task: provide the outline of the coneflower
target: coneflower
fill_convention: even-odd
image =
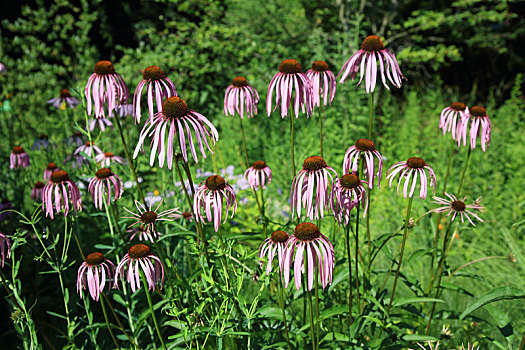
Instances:
[[[367,199],[366,190],[362,184],[367,182],[361,181],[356,174],[346,174],[336,181],[335,182],[332,189],[330,199],[330,204],[335,217],[338,221],[340,225],[348,225],[350,218],[350,211],[360,203],[364,209],[364,213],[363,217],[366,215],[368,202]]]
[[[0,232],[0,251],[1,263],[1,267],[5,266],[4,265],[5,257],[9,258],[11,253],[10,246],[10,242],[8,238],[4,234]]]
[[[106,259],[102,253],[96,252],[89,254],[79,268],[77,274],[77,292],[82,300],[82,292],[84,289],[88,289],[90,295],[93,300],[98,301],[101,294],[106,286],[108,292],[115,285],[113,278],[115,271],[115,266],[110,260]]]
[[[459,135],[457,139],[458,145],[459,147],[463,139],[463,146],[466,146],[467,142],[467,131],[469,131],[470,148],[475,149],[478,136],[480,137],[482,151],[485,152],[490,143],[491,135],[491,122],[484,107],[478,106],[473,106],[465,116],[458,132]]]
[[[399,175],[397,190],[398,196],[400,186],[404,179],[403,194],[404,198],[412,198],[418,182],[418,177],[419,175],[420,191],[420,198],[425,199],[427,195],[428,179],[425,170],[428,172],[430,179],[430,186],[434,188],[434,193],[436,186],[436,177],[433,169],[421,158],[417,157],[413,157],[405,161],[396,163],[388,170],[386,179],[390,180],[389,184],[391,188],[394,179]],[[410,190],[408,189],[410,184]]]
[[[153,211],[152,208],[152,202],[147,209],[142,203],[135,201],[138,212],[138,214],[131,211],[126,208],[123,209],[132,215],[132,217],[123,217],[126,218],[135,220],[136,221],[127,227],[131,228],[137,225],[140,227],[139,234],[139,240],[150,240],[153,244],[154,240],[153,237],[157,237],[159,233],[156,229],[155,224],[159,221],[172,221],[180,215],[177,208],[170,209],[159,213],[158,210],[163,202],[162,199]],[[135,233],[131,238],[132,239],[135,237]]]
[[[105,152],[103,153],[101,152],[95,156],[95,160],[100,166],[107,167],[111,166],[113,162],[114,163],[125,164],[125,161],[123,157],[117,156],[113,153],[109,152]]]
[[[105,196],[108,207],[110,204],[113,196],[113,201],[117,201],[122,196],[123,190],[123,184],[120,178],[115,174],[108,168],[102,168],[97,171],[94,178],[90,182],[88,186],[88,191],[91,196],[96,208],[103,209],[103,202]]]
[[[227,116],[233,116],[236,112],[242,120],[245,114],[250,119],[257,113],[257,105],[259,101],[259,96],[255,88],[249,85],[244,77],[235,77],[231,85],[228,86],[225,93],[224,104],[224,114]]]
[[[41,202],[43,198],[43,189],[45,186],[45,184],[43,182],[37,181],[31,189],[31,199],[36,202]]]
[[[62,109],[62,110],[66,108],[66,104],[70,108],[72,109],[76,107],[79,103],[78,99],[74,97],[72,97],[70,91],[67,89],[62,89],[61,91],[60,89],[59,97],[48,100],[47,103],[58,109]]]
[[[331,104],[335,97],[336,89],[336,78],[326,62],[318,60],[319,61],[314,61],[310,69],[306,72],[306,76],[311,80],[312,92],[313,106],[320,107],[321,103],[324,105]]]
[[[49,179],[52,173],[60,169],[58,167],[55,163],[51,162],[50,164],[49,162],[44,171],[43,176],[43,180],[47,182]]]
[[[82,210],[81,196],[77,186],[69,177],[66,171],[58,170],[51,174],[50,178],[43,190],[43,199],[42,208],[45,213],[53,219],[54,217],[54,212],[59,213],[64,209],[64,216],[66,216],[70,209],[70,202],[75,212]]]
[[[461,129],[464,119],[469,113],[469,109],[464,103],[460,102],[452,102],[451,105],[443,109],[441,113],[440,118],[439,128],[443,130],[443,135],[451,131],[452,139],[456,140],[456,135],[460,136]]]
[[[231,185],[229,185],[220,175],[212,175],[202,182],[196,191],[194,197],[194,212],[197,221],[208,222],[213,222],[215,231],[217,232],[222,219],[223,204],[226,203],[226,210],[224,222],[226,222],[230,208],[232,208],[231,218],[235,214],[237,207],[236,195]]]
[[[271,271],[273,258],[277,256],[280,271],[282,272],[286,243],[289,237],[288,233],[281,231],[274,231],[271,236],[264,240],[261,244],[259,248],[258,255],[260,262],[260,266],[262,270],[266,258],[266,273],[268,276]]]
[[[120,274],[122,280],[126,275],[126,280],[130,285],[133,292],[134,292],[141,288],[140,277],[140,270],[142,270],[146,279],[148,285],[147,288],[150,291],[155,289],[155,284],[160,283],[161,289],[164,282],[164,268],[162,262],[156,255],[152,254],[149,247],[144,244],[136,244],[129,249],[127,254],[123,258],[116,268],[115,280],[117,280]]]
[[[270,183],[272,179],[272,172],[270,168],[265,161],[259,160],[261,161],[255,161],[250,168],[247,169],[244,174],[244,178],[248,181],[249,187],[255,190],[259,188],[264,188],[265,185]]]
[[[370,139],[358,139],[353,146],[349,147],[345,154],[343,162],[343,174],[357,173],[360,161],[364,160],[364,176],[368,178],[368,185],[371,190],[376,177],[377,179],[377,186],[380,187],[380,182],[382,177],[383,161],[381,154],[376,150],[375,145]],[[374,162],[374,157],[377,158],[377,162]],[[375,170],[377,163],[377,173]]]
[[[25,168],[30,165],[30,161],[29,156],[22,147],[18,146],[14,147],[10,156],[10,169],[19,169],[20,167]]]

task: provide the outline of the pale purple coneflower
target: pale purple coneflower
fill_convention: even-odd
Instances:
[[[126,274],[126,280],[131,286],[133,292],[141,288],[140,270],[142,270],[148,285],[148,290],[154,290],[156,284],[160,281],[161,289],[164,282],[164,268],[162,262],[156,255],[152,254],[149,247],[143,244],[136,244],[130,248],[117,267],[116,271],[115,280],[117,280],[120,273],[122,280]]]
[[[82,300],[83,295],[82,291],[86,289],[88,290],[92,299],[98,301],[101,293],[103,293],[105,287],[107,286],[107,292],[115,286],[115,281],[112,279],[115,272],[115,266],[110,260],[106,259],[102,253],[95,252],[88,255],[85,260],[78,269],[77,278],[77,292]]]
[[[377,69],[377,65],[379,61],[379,72],[381,76],[382,82],[386,89],[390,89],[386,83],[386,76],[391,83],[398,88],[401,88],[402,79],[406,79],[401,72],[394,53],[389,49],[385,48],[380,37],[374,35],[370,35],[362,41],[361,49],[356,52],[344,65],[338,75],[341,76],[340,83],[344,83],[349,75],[353,81],[360,70],[360,79],[358,84],[359,86],[365,77],[365,89],[368,94],[374,91],[378,74]]]
[[[18,146],[14,147],[10,156],[10,169],[19,169],[20,167],[25,168],[30,165],[30,161],[29,156],[22,147]]]
[[[37,181],[31,189],[31,199],[36,202],[41,202],[43,198],[43,189],[45,185],[43,182]]]
[[[112,63],[108,61],[98,61],[95,66],[93,73],[88,80],[85,90],[85,94],[87,102],[87,112],[90,117],[92,114],[92,110],[94,110],[94,115],[96,119],[106,118],[106,113],[104,108],[107,103],[107,111],[108,117],[111,117],[115,108],[121,104],[126,102],[129,95],[129,91],[122,77],[116,72]]]
[[[194,216],[192,212],[182,212],[181,214],[181,218],[183,218],[185,220],[192,222],[194,220]]]
[[[269,117],[272,111],[273,95],[274,89],[276,94],[275,105],[274,112],[280,105],[281,117],[284,118],[288,115],[288,111],[292,102],[292,109],[295,113],[295,117],[298,118],[300,109],[304,113],[306,112],[307,117],[310,117],[313,112],[313,100],[311,83],[307,76],[301,72],[301,66],[296,59],[284,59],[279,66],[279,72],[272,79],[269,85],[267,97],[267,113]],[[293,100],[291,95],[294,95]]]
[[[3,198],[0,202],[0,222],[6,220],[7,218],[12,216],[12,212],[6,210],[12,209],[12,202],[9,200],[5,198]]]
[[[124,217],[124,218],[136,220],[136,221],[127,227],[131,228],[137,225],[142,229],[131,236],[130,241],[134,238],[136,233],[139,233],[139,240],[150,240],[153,244],[154,240],[153,237],[156,237],[161,234],[155,230],[155,223],[159,221],[172,221],[180,215],[177,208],[170,209],[159,213],[157,212],[163,201],[162,199],[154,210],[152,210],[152,203],[149,204],[148,208],[143,204],[137,201],[134,201],[138,211],[138,214],[131,211],[126,208],[123,209],[132,215],[132,217]]]
[[[367,195],[366,190],[362,184],[366,182],[360,180],[356,174],[347,174],[336,180],[333,186],[330,197],[330,204],[335,217],[338,221],[340,225],[348,225],[350,218],[350,211],[360,203],[364,209],[363,217],[365,218],[368,207]]]
[[[68,106],[72,109],[76,107],[79,103],[78,99],[74,97],[72,97],[70,91],[67,89],[62,89],[60,92],[59,97],[48,100],[47,103],[53,105],[55,108],[63,110]]]
[[[66,216],[70,209],[69,201],[71,201],[75,213],[82,210],[82,206],[80,192],[77,186],[69,177],[66,171],[58,170],[51,174],[50,178],[43,190],[43,197],[42,210],[46,213],[46,217],[50,216],[52,220],[54,217],[54,212],[59,213],[64,209],[64,216]]]
[[[220,175],[212,175],[202,182],[196,191],[194,197],[194,211],[196,220],[204,222],[213,222],[215,231],[218,232],[218,229],[221,222],[223,206],[224,201],[226,201],[226,214],[224,220],[224,224],[227,219],[230,207],[232,208],[231,218],[234,215],[237,209],[237,202],[234,190]]]
[[[63,163],[66,165],[71,162],[73,168],[79,168],[85,165],[89,165],[89,161],[87,158],[80,154],[76,154],[72,153],[72,154],[67,155]]]
[[[458,346],[458,350],[479,350],[480,347],[479,346],[475,348],[474,342],[473,344],[468,343],[466,348],[464,344],[462,344],[459,348]]]
[[[474,106],[470,108],[468,115],[467,113],[458,132],[459,135],[457,139],[458,145],[459,147],[463,139],[463,146],[466,146],[467,142],[467,132],[470,123],[469,137],[471,149],[475,149],[477,137],[480,136],[482,150],[485,152],[490,143],[491,135],[491,122],[484,107],[478,106]]]
[[[100,153],[95,156],[95,160],[100,166],[109,167],[114,163],[124,164],[126,163],[124,159],[122,157],[114,155],[114,153],[108,152],[103,152],[105,153]]]
[[[428,348],[427,348],[423,345],[419,343],[416,344],[422,349],[425,350],[438,350],[439,346],[439,342],[438,340],[434,348],[433,344],[429,341],[427,341]],[[412,350],[414,349],[409,349]]]
[[[105,131],[106,127],[111,127],[114,125],[113,124],[109,119],[105,118],[90,118],[88,121],[89,131],[93,131],[97,125],[101,130],[101,131]]]
[[[215,143],[218,139],[218,133],[216,129],[208,119],[199,113],[190,109],[184,100],[177,96],[173,96],[164,101],[162,111],[147,120],[140,134],[138,143],[135,150],[133,157],[136,158],[140,149],[142,148],[146,137],[154,136],[151,143],[150,166],[153,166],[156,154],[158,149],[159,167],[163,167],[167,157],[168,169],[171,170],[174,156],[177,151],[173,149],[174,140],[178,135],[178,142],[184,161],[188,162],[187,149],[187,141],[194,160],[198,162],[191,130],[192,128],[202,154],[205,159],[206,157],[204,144],[213,155],[213,152],[208,143],[208,138]]]
[[[121,198],[123,191],[123,184],[120,178],[115,174],[108,168],[102,168],[97,171],[94,178],[90,182],[88,186],[88,190],[92,198],[96,208],[103,209],[103,205],[104,197],[106,197],[107,204],[109,208],[112,197],[114,202]],[[115,194],[112,196],[112,192]]]
[[[249,85],[244,77],[235,77],[231,85],[228,86],[225,93],[224,104],[224,114],[227,116],[234,116],[236,111],[242,120],[246,113],[247,118],[252,118],[257,112],[257,105],[259,101],[259,96],[255,88]]]
[[[147,99],[149,114],[149,119],[153,118],[154,115],[161,112],[163,107],[163,101],[172,96],[177,96],[177,94],[174,83],[166,76],[162,69],[157,66],[149,66],[143,72],[143,79],[138,84],[135,90],[133,101],[133,108],[136,123],[140,123],[141,113],[141,97],[144,89],[147,88]],[[156,111],[154,112],[155,103],[156,105]]]
[[[324,210],[329,204],[329,198],[331,187],[333,188],[334,178],[330,172],[332,172],[337,180],[337,174],[333,168],[329,167],[322,157],[318,156],[312,156],[305,159],[302,170],[297,173],[292,182],[291,195],[292,218],[297,213],[297,218],[301,218],[301,208],[306,207],[306,215],[312,220],[324,217]]]
[[[375,178],[378,178],[377,185],[379,188],[382,176],[383,166],[383,160],[381,154],[376,150],[375,145],[370,139],[358,139],[354,145],[348,148],[345,154],[343,162],[343,174],[353,173],[357,173],[360,159],[364,160],[364,176],[368,177],[368,184],[370,189],[372,189]],[[375,173],[375,166],[374,157],[377,157],[377,165],[378,171]]]
[[[96,156],[97,155],[104,152],[96,145],[92,142],[86,142],[85,144],[77,148],[74,152],[75,155],[82,153],[86,154],[89,157],[91,157],[94,151]]]
[[[452,138],[454,140],[456,140],[456,133],[459,137],[460,130],[465,117],[469,114],[469,109],[464,103],[460,102],[452,102],[451,105],[443,109],[440,116],[439,128],[443,130],[443,134],[444,136],[447,132],[451,132]]]
[[[272,172],[269,166],[263,161],[255,161],[250,168],[247,169],[244,174],[244,178],[248,181],[249,187],[255,190],[259,188],[264,188],[265,185],[271,183],[272,179]]]
[[[11,253],[10,244],[8,237],[1,232],[0,233],[0,247],[1,263],[1,267],[5,266],[4,265],[5,257],[9,258]]]
[[[321,103],[326,106],[329,102],[330,106],[335,97],[336,89],[336,79],[332,71],[329,70],[328,64],[324,61],[314,61],[310,69],[306,72],[306,76],[310,79],[312,87],[312,92],[313,106],[320,107]]]
[[[284,257],[282,272],[284,276],[284,284],[287,289],[289,282],[292,262],[296,289],[299,290],[301,286],[302,274],[306,274],[307,290],[312,290],[314,279],[314,269],[318,267],[320,281],[323,289],[332,281],[335,262],[335,258],[333,245],[327,237],[321,234],[317,226],[311,223],[301,223],[295,229],[294,234],[290,236],[285,246]]]
[[[51,162],[47,164],[46,168],[43,173],[43,179],[44,181],[48,181],[52,173],[60,169],[58,167],[55,163]]]
[[[2,63],[0,63],[0,74],[5,75],[7,74],[7,70],[6,66]]]
[[[133,108],[133,104],[125,103],[118,106],[115,109],[119,117],[133,116],[134,115]]]
[[[53,145],[49,142],[49,140],[48,135],[45,134],[41,134],[34,142],[32,148],[34,150],[36,149],[40,151],[42,148],[45,149],[46,149]]]
[[[427,195],[428,178],[425,172],[425,168],[428,171],[430,179],[430,185],[435,191],[436,187],[436,177],[433,169],[421,158],[417,157],[413,157],[405,161],[396,163],[388,170],[386,179],[391,181],[389,183],[390,188],[394,179],[399,175],[397,190],[399,196],[399,189],[402,182],[404,179],[403,195],[405,199],[412,198],[418,181],[418,177],[419,175],[420,189],[420,198],[425,199]],[[411,181],[412,183],[410,190],[408,188]]]
[[[260,268],[262,269],[266,259],[267,264],[266,269],[266,275],[270,274],[272,267],[272,262],[275,256],[277,256],[279,267],[281,271],[283,266],[286,243],[289,237],[288,233],[281,231],[274,231],[271,236],[264,240],[261,244],[259,248],[258,255],[260,262]]]
[[[461,218],[462,224],[464,221],[465,216],[473,226],[476,226],[472,220],[469,215],[473,216],[473,217],[481,222],[485,222],[481,218],[476,215],[472,210],[479,210],[481,211],[485,208],[477,204],[465,204],[466,195],[461,201],[455,196],[451,194],[445,192],[445,194],[449,199],[437,197],[433,197],[433,202],[437,204],[446,205],[432,210],[430,211],[440,213],[448,212],[447,216],[450,216],[452,214],[451,222],[453,222],[458,214]]]

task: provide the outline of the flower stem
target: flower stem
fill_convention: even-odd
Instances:
[[[321,102],[319,105],[318,111],[319,109],[319,123],[320,141],[320,156],[323,157],[323,116],[322,111],[323,113],[322,104]]]
[[[307,288],[306,283],[304,285],[304,290],[306,294],[307,292],[309,305],[310,313],[309,311],[310,322],[312,346],[312,350],[316,350],[316,341],[314,325],[313,314],[313,310],[312,295],[311,291],[306,292]]]
[[[246,163],[244,167],[244,168],[248,168],[250,163],[248,159],[247,149],[246,147],[245,134],[242,121],[242,118],[239,118],[240,123],[240,127],[242,136],[243,146],[245,158]]]
[[[262,171],[260,174],[259,172],[259,183],[261,184],[259,187],[259,189],[261,197],[261,208],[260,206],[261,211],[261,215],[263,219],[263,230],[265,237],[267,233],[267,227],[268,223],[266,219],[265,212],[265,202],[262,183],[263,177]]]
[[[120,349],[120,347],[111,329],[109,321],[107,315],[106,308],[105,310],[104,298],[101,298],[100,300],[102,309],[106,324],[108,330],[113,341],[117,348],[118,349]]]
[[[373,101],[373,92],[369,93],[369,121],[368,134],[368,138],[371,139],[372,137],[372,131],[373,113],[374,104]]]
[[[294,178],[296,174],[295,162],[294,153],[294,132],[293,117],[293,113],[290,113],[290,139],[291,153],[292,169],[293,173],[292,174],[292,178]]]
[[[467,155],[467,159],[465,163],[465,165],[462,171],[460,182],[456,195],[459,199],[460,194],[463,184],[465,175],[469,162],[471,155],[471,147],[469,146]]]
[[[283,290],[282,281],[282,277],[280,273],[279,276],[280,274],[281,283],[278,284],[279,294],[280,305],[282,310],[283,320],[285,330],[285,334],[287,341],[287,343],[289,350],[293,350],[290,342],[288,329],[286,317]]]
[[[355,275],[356,281],[356,296],[357,308],[359,314],[360,312],[360,292],[359,287],[360,289],[359,282],[359,265],[358,261],[359,253],[359,221],[360,205],[357,205],[356,219],[355,226],[355,239],[356,243],[355,252],[355,271],[356,277]]]
[[[319,336],[320,338],[319,331],[320,326],[319,313],[319,304],[318,283],[319,271],[319,267],[315,267],[315,288],[316,308],[316,335],[317,333],[316,342],[316,349],[320,348],[319,347]]]
[[[148,288],[148,284],[146,279],[142,270],[140,272],[141,278],[143,285],[147,298],[149,307],[156,331],[160,341],[164,350],[167,350],[166,346],[162,337],[155,314],[150,294]]]
[[[349,282],[349,308],[350,324],[352,324],[353,319],[352,314],[353,298],[352,277],[352,266],[351,259],[350,238],[350,225],[346,225],[346,240],[347,252],[348,260]]]
[[[449,241],[452,223],[451,221],[448,228],[444,238],[443,244],[443,248],[440,260],[439,266],[439,270],[438,275],[439,273],[438,283],[436,289],[435,297],[433,298],[438,298],[441,284],[447,251],[448,239]],[[428,323],[426,329],[426,333],[428,333],[433,317],[436,305],[436,302],[433,302],[433,303]]]
[[[116,117],[114,118],[116,122],[124,149],[126,157],[134,178],[137,185],[137,188],[139,192],[139,196],[142,202],[146,205],[145,197],[144,196],[139,182],[138,177],[129,152],[128,149],[122,129],[118,116],[114,116]]]
[[[406,241],[408,234],[408,224],[412,207],[413,197],[410,197],[409,199],[406,218],[405,223],[403,238],[402,242],[400,255],[399,257],[399,261],[396,272],[391,296],[388,307],[386,316],[388,317],[388,315],[390,312],[392,304],[395,294],[400,268],[402,264],[404,252]]]

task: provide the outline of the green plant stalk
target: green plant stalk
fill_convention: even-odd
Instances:
[[[432,275],[430,281],[429,285],[426,291],[427,296],[431,291],[434,285],[437,275]],[[445,240],[447,240],[450,234],[451,229],[452,225],[450,223],[445,233],[444,240],[444,245],[446,244]],[[439,264],[438,269],[436,272],[439,273]],[[441,258],[439,262],[440,265],[441,263]],[[442,258],[443,256],[443,252],[441,256]]]
[[[284,299],[284,295],[282,283],[282,278],[281,274],[279,274],[281,283],[278,284],[279,294],[279,301],[281,308],[283,317],[283,321],[285,330],[285,334],[289,350],[292,350],[292,347],[290,341],[287,323],[285,309]]]
[[[150,294],[148,288],[149,287],[146,279],[142,270],[140,270],[141,279],[143,284],[149,307],[154,324],[158,337],[161,343],[164,350],[167,350],[166,346],[162,337],[158,324],[153,307],[153,306]]]
[[[137,174],[130,155],[128,149],[126,142],[118,116],[114,116],[116,117],[114,118],[116,122],[124,149],[126,157],[134,178],[137,185],[137,188],[139,192],[139,196],[142,202],[146,205],[145,197],[144,197],[138,178]]]
[[[368,133],[368,137],[371,141],[372,136],[372,132],[373,114],[373,110],[374,106],[373,99],[373,92],[372,92],[370,93],[369,94],[369,120]]]
[[[440,290],[443,273],[446,258],[447,252],[448,241],[450,237],[450,233],[451,231],[450,227],[452,226],[452,222],[451,222],[447,231],[444,238],[442,254],[440,259],[438,285],[437,283],[436,289],[435,298],[438,298]],[[436,304],[436,302],[433,302],[431,311],[426,329],[426,334],[429,331],[435,310]]]
[[[315,348],[318,349],[319,347],[319,340],[320,336],[319,331],[320,326],[319,311],[319,298],[318,289],[319,291],[318,285],[319,267],[314,267],[315,271],[315,288],[316,308],[316,333],[317,335],[316,340],[316,344]]]
[[[74,323],[72,323],[68,306],[65,296],[65,291],[62,274],[62,267],[64,263],[67,259],[67,251],[69,247],[69,242],[71,234],[67,235],[68,228],[67,221],[67,217],[64,217],[64,240],[61,258],[60,261],[60,266],[57,265],[56,271],[58,272],[59,279],[61,290],[64,300],[64,304],[68,329],[67,334],[68,342],[76,348],[74,333]]]
[[[349,283],[349,314],[350,320],[349,324],[352,324],[353,320],[352,314],[353,298],[352,277],[352,266],[351,259],[350,238],[350,225],[349,223],[346,227],[346,241],[347,251],[348,261]]]
[[[437,243],[439,239],[439,225],[442,219],[443,213],[439,213],[436,223],[436,231],[434,236],[433,245],[432,255],[431,259],[430,272],[431,280],[430,278],[429,283],[432,279],[434,274],[434,265],[436,254]],[[448,180],[453,159],[454,144],[454,140],[451,140],[450,148],[449,153],[448,159],[449,159],[445,176],[443,190],[442,197],[446,191]]]
[[[459,198],[463,184],[465,175],[469,162],[471,155],[471,147],[469,146],[466,160],[465,165],[462,171],[461,178],[456,195]]]
[[[319,124],[320,142],[320,155],[322,158],[324,157],[323,152],[323,113],[322,103],[320,102],[318,110],[319,110]]]
[[[359,278],[359,264],[358,260],[359,256],[359,223],[360,207],[361,206],[357,205],[356,219],[355,226],[355,239],[356,243],[355,250],[355,262],[356,294],[356,300],[358,313],[360,313],[360,292],[359,287],[360,289]]]
[[[264,195],[263,191],[264,191],[262,184],[263,176],[261,172],[259,175],[259,182],[261,185],[259,188],[260,193],[261,197],[261,214],[264,222],[263,223],[263,230],[265,237],[267,234],[267,222],[265,214],[265,202]]]
[[[113,306],[112,305],[110,300],[106,295],[102,293],[103,298],[105,298],[106,302],[107,302],[111,312],[117,322],[120,329],[123,333],[128,339],[134,347],[136,350],[138,347],[136,344],[136,340],[133,340],[129,334],[125,331],[123,324],[122,324],[120,319],[116,313]],[[130,320],[130,327],[133,333],[134,329],[132,322]],[[124,295],[127,296],[126,289],[124,288],[123,287]],[[128,311],[129,313],[129,308]]]
[[[88,324],[91,328],[90,329],[89,336],[92,343],[95,348],[97,347],[97,336],[94,331],[96,330],[92,327],[93,323],[93,319],[92,314],[90,315],[88,311],[89,307],[89,302],[88,298],[82,298],[83,304],[84,304],[84,308],[86,312],[86,316],[88,320]]]
[[[410,217],[411,209],[412,207],[413,197],[410,197],[408,204],[407,213],[406,217],[403,237],[399,259],[399,261],[396,272],[391,296],[388,307],[386,317],[389,315],[394,297],[398,279],[400,269],[402,264],[404,252],[406,241],[408,234],[408,224]]]
[[[460,270],[473,264],[487,260],[498,259],[505,259],[506,261],[507,257],[505,256],[488,256],[490,257],[486,257],[474,260],[467,263],[461,266],[456,269],[448,276],[447,281],[449,281],[451,277],[455,274]]]
[[[106,308],[105,310],[104,298],[102,298],[100,299],[101,303],[101,306],[105,320],[107,328],[113,341],[117,348],[118,349],[120,350],[120,347],[114,335],[109,322],[107,315]]]
[[[312,346],[313,350],[316,350],[316,340],[314,324],[313,309],[312,295],[311,291],[307,291],[307,287],[306,283],[307,279],[305,278],[303,282],[304,290],[305,294],[306,292],[308,296],[309,310],[310,326],[311,332],[311,336]]]
[[[292,174],[292,178],[294,178],[296,174],[295,162],[294,153],[294,132],[293,117],[293,113],[290,113],[290,141],[291,153],[292,169],[293,173]]]

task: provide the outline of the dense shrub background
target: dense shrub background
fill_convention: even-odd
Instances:
[[[473,338],[486,347],[517,348],[525,328],[523,301],[518,300],[495,303],[498,316],[482,309],[466,322],[456,318],[477,297],[498,286],[513,286],[525,291],[524,215],[525,139],[522,128],[525,105],[522,75],[525,59],[521,50],[525,37],[524,3],[520,1],[327,1],[271,0],[119,1],[41,1],[1,2],[0,60],[7,68],[7,74],[0,76],[1,116],[0,169],[6,169],[12,147],[19,144],[30,150],[35,137],[45,132],[58,145],[70,132],[66,114],[45,103],[64,87],[81,93],[96,61],[109,58],[133,91],[147,65],[159,65],[175,83],[178,93],[194,109],[208,117],[220,131],[215,155],[198,166],[213,172],[234,164],[237,176],[245,170],[237,119],[222,116],[224,90],[234,76],[243,75],[260,92],[259,116],[245,123],[250,160],[267,159],[275,174],[269,193],[269,214],[275,221],[286,221],[290,177],[287,121],[265,115],[266,89],[282,58],[297,58],[305,71],[313,60],[325,59],[336,73],[368,34],[378,34],[395,53],[408,80],[400,90],[377,90],[374,138],[387,166],[413,155],[421,156],[436,169],[439,188],[446,168],[449,139],[437,130],[440,110],[454,100],[485,105],[493,124],[491,146],[485,154],[477,147],[473,154],[464,189],[470,200],[483,197],[485,223],[478,228],[461,230],[454,243],[448,263],[452,269],[477,258],[515,254],[516,264],[503,259],[472,265],[450,280],[464,293],[447,290],[444,295],[449,305],[441,316],[456,332],[456,339],[449,340],[451,346]],[[325,159],[339,171],[345,150],[358,138],[366,135],[368,107],[364,90],[351,82],[339,86],[333,106],[326,110]],[[45,325],[58,321],[45,313],[54,307],[59,294],[49,282],[50,274],[34,274],[46,270],[31,258],[36,253],[26,248],[21,278],[26,300],[42,337],[45,332],[55,346],[63,343],[54,339],[59,333]],[[372,224],[375,236],[399,229],[406,203],[385,185],[375,193]],[[410,236],[406,266],[408,279],[424,275],[428,260],[416,255],[431,246],[435,221],[425,218]],[[300,161],[318,150],[317,121],[300,118],[296,125],[296,158]],[[30,214],[33,204],[20,198],[29,196],[29,188],[17,188],[15,175],[2,170],[0,197],[12,199],[14,207]],[[167,191],[171,185],[158,168],[150,169],[145,159],[138,159],[138,170],[148,184],[147,191]],[[251,200],[236,216],[231,232],[250,232],[256,228],[256,210]],[[91,233],[85,245],[93,245],[108,238],[106,223],[93,224],[93,217],[81,217],[80,226]],[[1,303],[2,344],[8,348],[17,344],[8,305]],[[456,187],[467,150],[461,149],[455,157],[450,186]],[[26,175],[34,182],[49,159],[38,158],[41,153],[31,151],[33,172]],[[100,141],[108,148],[120,148],[117,131],[107,131]],[[139,130],[129,118],[126,122],[128,141],[134,148]],[[71,253],[70,294],[74,294],[74,274],[80,258]],[[414,218],[432,208],[431,201],[416,201]],[[384,257],[378,261],[376,281],[382,281],[381,269],[389,268],[390,258]],[[261,237],[251,237],[250,266],[256,268],[254,250]],[[0,230],[12,233],[21,225],[11,218]],[[255,296],[259,287],[251,285],[250,276],[245,276],[246,289]],[[79,107],[73,117],[81,123],[84,116]],[[343,250],[343,238],[336,237],[336,249]],[[411,296],[411,290],[403,284],[399,293]],[[261,333],[253,333],[263,343],[269,340]],[[77,303],[74,310],[82,317],[82,305]],[[63,149],[51,157],[65,157]],[[388,245],[393,255],[398,243]],[[438,321],[432,334],[439,335]]]

